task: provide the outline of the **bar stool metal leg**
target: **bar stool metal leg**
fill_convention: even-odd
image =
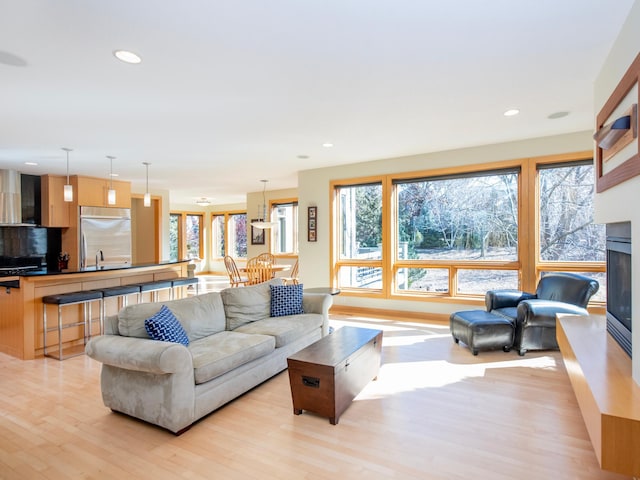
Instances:
[[[84,291],[70,292],[62,294],[50,295],[42,297],[43,313],[43,351],[45,356],[56,356],[56,354],[50,351],[48,347],[49,340],[48,333],[51,331],[57,331],[58,337],[57,360],[64,360],[63,337],[63,332],[65,328],[76,327],[83,327],[83,345],[86,345],[87,339],[91,336],[92,310],[92,302],[99,301],[100,310],[99,317],[99,321],[102,326],[103,321],[102,314],[102,291]],[[63,307],[82,304],[82,319],[78,318],[72,323],[64,324],[63,319]],[[47,316],[48,305],[56,305],[58,317],[56,327],[50,327]],[[75,354],[80,354],[85,353],[83,349]]]
[[[59,354],[58,358],[61,359],[63,358],[62,353],[63,349],[62,346],[63,342],[62,337],[62,306],[60,303],[58,306],[58,346]]]
[[[43,349],[43,353],[46,358],[47,355],[47,333],[48,329],[47,322],[47,304],[43,303],[43,344],[44,342]]]

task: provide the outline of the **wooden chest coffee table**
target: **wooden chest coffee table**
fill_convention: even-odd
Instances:
[[[352,402],[353,398],[373,379],[377,379],[380,363],[383,331],[345,326],[293,355],[287,359],[294,414],[298,415],[306,410],[329,418],[331,424],[337,424],[340,416]]]

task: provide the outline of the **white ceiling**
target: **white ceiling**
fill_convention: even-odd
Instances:
[[[145,162],[150,162],[150,189],[170,189],[172,203],[193,203],[198,197],[211,197],[216,204],[243,203],[247,192],[262,190],[260,179],[269,179],[268,189],[295,188],[299,170],[593,129],[593,83],[634,0],[226,0],[0,0],[0,166],[31,174],[66,173],[64,146],[75,149],[70,155],[71,173],[108,178],[108,155],[115,156],[114,171],[144,191]],[[111,54],[116,48],[134,51],[144,59],[140,65],[123,64]],[[501,114],[510,107],[522,110],[519,116],[507,118]],[[570,111],[568,117],[552,120],[546,117],[557,111]],[[26,166],[24,161],[37,161],[39,166]],[[322,148],[324,142],[334,143],[334,148]]]

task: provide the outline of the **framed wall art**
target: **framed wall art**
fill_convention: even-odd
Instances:
[[[317,206],[309,206],[308,209],[308,242],[317,242]]]
[[[251,245],[265,245],[265,233],[264,229],[260,229],[255,227],[251,224]],[[252,219],[251,223],[257,222],[259,219]]]

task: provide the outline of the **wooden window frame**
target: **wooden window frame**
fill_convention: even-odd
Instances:
[[[248,257],[239,257],[235,255],[235,251],[230,253],[229,250],[229,246],[236,243],[231,242],[231,236],[235,234],[235,229],[230,228],[231,217],[238,215],[245,215],[247,226],[248,226],[250,222],[248,214],[246,210],[233,210],[224,212],[225,218],[225,255],[229,255],[235,259],[245,259]],[[247,250],[251,240],[247,233]],[[216,212],[219,216],[222,212]]]
[[[222,259],[226,255],[227,245],[228,245],[227,240],[227,217],[226,213],[222,212],[212,212],[209,219],[210,235],[210,260],[214,260],[213,261]],[[222,256],[219,256],[216,254],[215,247],[217,240],[215,237],[216,232],[213,223],[215,218],[222,218],[222,220],[224,231],[224,251]]]
[[[169,215],[174,215],[179,216],[178,229],[178,259],[182,260],[186,260],[185,256],[187,252],[186,243],[187,242],[186,235],[186,220],[187,216],[198,216],[201,218],[199,232],[199,258],[204,260],[204,235],[203,230],[205,219],[205,212],[183,211],[171,211]]]
[[[292,227],[294,231],[293,238],[294,248],[292,252],[280,252],[278,253],[274,252],[274,240],[273,233],[267,234],[269,244],[268,247],[268,251],[279,258],[297,258],[299,254],[300,226],[300,210],[297,197],[293,197],[291,198],[287,198],[273,199],[269,201],[269,210],[270,214],[269,218],[273,218],[274,211],[280,206],[294,205],[296,209],[296,220]]]
[[[178,247],[177,258],[178,262],[184,258],[184,246],[183,248],[185,234],[184,227],[184,216],[182,212],[177,212],[171,211],[169,216],[177,216],[178,218],[177,247]]]
[[[517,270],[521,289],[525,291],[535,291],[541,272],[549,269],[567,271],[600,272],[605,270],[605,262],[542,262],[539,258],[539,213],[538,190],[538,165],[550,163],[568,163],[593,158],[593,151],[581,151],[572,153],[520,159],[431,170],[337,180],[330,182],[330,285],[337,287],[339,268],[347,266],[382,267],[382,288],[377,290],[340,287],[343,295],[403,300],[422,300],[477,304],[482,299],[476,294],[457,294],[457,271],[461,269]],[[458,262],[413,260],[399,260],[395,258],[397,213],[394,182],[416,178],[427,178],[449,175],[472,174],[519,167],[518,184],[518,259],[514,261],[462,261]],[[340,250],[338,224],[340,216],[338,192],[340,187],[363,185],[372,183],[382,183],[382,247],[380,260],[341,259],[339,255]],[[395,292],[395,278],[400,268],[449,268],[449,290],[446,294],[429,292]]]

